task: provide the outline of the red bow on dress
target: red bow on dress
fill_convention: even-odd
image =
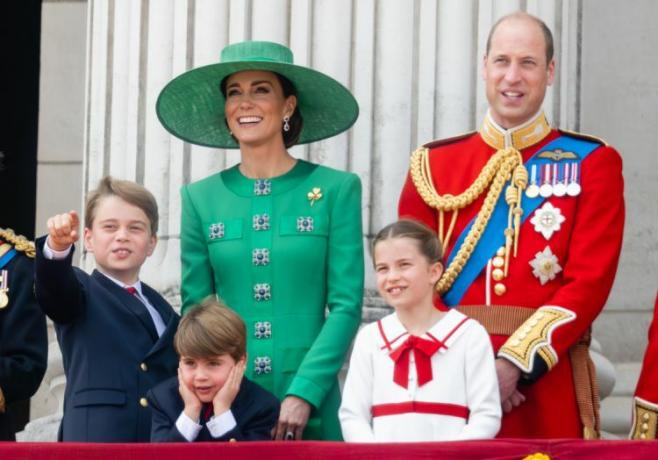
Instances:
[[[415,364],[419,387],[432,380],[433,376],[431,362],[431,356],[444,345],[440,340],[432,341],[411,335],[407,339],[407,340],[389,355],[395,361],[394,372],[394,382],[403,387],[408,388],[409,363],[411,349],[415,350]]]

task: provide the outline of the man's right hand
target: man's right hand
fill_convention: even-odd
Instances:
[[[64,251],[73,245],[79,238],[79,227],[80,221],[76,211],[70,211],[70,212],[56,215],[48,219],[47,223],[48,229],[48,238],[47,243],[49,248],[55,251]]]

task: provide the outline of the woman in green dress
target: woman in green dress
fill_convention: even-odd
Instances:
[[[337,411],[340,401],[337,375],[360,322],[363,287],[363,258],[361,212],[361,184],[358,176],[291,157],[286,148],[330,137],[350,128],[358,116],[358,105],[349,91],[331,77],[308,68],[294,65],[292,51],[281,45],[268,42],[241,42],[223,49],[220,63],[194,69],[172,80],[162,91],[157,103],[157,115],[167,130],[185,141],[207,146],[240,149],[241,160],[238,165],[182,187],[181,255],[183,311],[211,294],[216,294],[243,317],[249,330],[247,376],[275,394],[282,402],[279,421],[273,432],[274,439],[341,439]]]

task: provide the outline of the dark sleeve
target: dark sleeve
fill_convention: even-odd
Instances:
[[[162,393],[152,391],[148,391],[147,397],[151,411],[152,418],[151,425],[151,442],[188,442],[184,437],[177,429],[175,425],[176,420],[171,418],[164,409],[158,398],[158,394],[161,398]]]
[[[44,313],[56,323],[63,324],[71,323],[83,312],[84,304],[84,295],[83,290],[72,266],[73,248],[65,259],[59,260],[46,259],[43,253],[43,247],[45,243],[46,237],[41,237],[36,242],[35,291],[37,300]]]
[[[234,439],[237,441],[266,441],[272,439],[271,432],[272,429],[278,421],[280,405],[277,399],[272,395],[259,388],[261,394],[251,402],[250,408],[242,413],[235,410],[233,414],[237,423],[236,427],[215,439],[218,441],[227,441]]]
[[[47,366],[47,336],[45,318],[38,306],[33,291],[33,261],[22,254],[17,254],[4,269],[8,271],[8,305],[0,311],[0,388],[7,402],[11,402],[26,399],[33,395],[39,387]]]

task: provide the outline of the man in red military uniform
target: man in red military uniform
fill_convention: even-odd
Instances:
[[[633,423],[631,428],[630,437],[633,439],[643,439],[653,440],[657,439],[658,423],[658,294],[655,301],[653,320],[649,329],[649,342],[646,350],[640,375],[636,388],[634,398]]]
[[[490,109],[479,132],[427,144],[412,154],[410,171],[399,201],[399,216],[420,220],[436,230],[445,249],[447,269],[436,287],[444,302],[479,320],[488,330],[497,355],[496,366],[505,415],[499,437],[563,438],[598,437],[598,395],[593,366],[588,353],[590,326],[605,304],[614,278],[622,239],[624,216],[622,162],[618,152],[598,139],[551,129],[541,109],[546,89],[553,82],[555,65],[551,32],[541,20],[524,13],[514,13],[496,22],[489,36],[482,69]]]

